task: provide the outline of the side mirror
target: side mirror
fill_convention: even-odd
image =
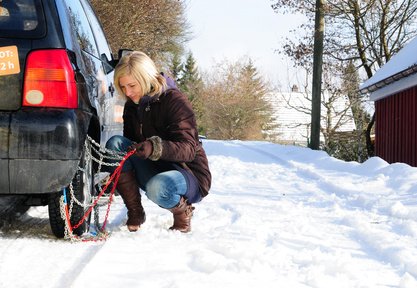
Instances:
[[[118,54],[118,58],[119,60],[124,56],[134,51],[130,49],[119,49]]]
[[[118,55],[117,59],[113,59],[107,62],[110,65],[114,68],[115,68],[121,58],[126,55],[133,51],[134,50],[128,49],[119,49],[118,54]]]
[[[107,57],[107,55],[103,53],[104,54],[101,54],[100,58],[103,64],[104,69],[106,74],[107,74],[114,70],[115,65],[113,65],[114,60],[113,59],[109,60]]]

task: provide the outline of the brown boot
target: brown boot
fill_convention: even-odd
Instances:
[[[143,207],[141,203],[141,195],[139,191],[136,179],[133,171],[126,172],[121,173],[116,187],[118,192],[121,196],[126,206],[128,211],[127,213],[128,219],[126,224],[130,232],[134,232],[138,230],[141,224],[145,223],[146,217]]]
[[[172,211],[174,219],[174,223],[172,227],[169,228],[172,230],[178,230],[184,233],[190,232],[191,230],[191,219],[193,215],[193,211],[195,208],[190,204],[188,204],[185,198],[181,197],[179,204],[173,208],[167,210]]]

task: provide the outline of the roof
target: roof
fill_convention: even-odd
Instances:
[[[360,91],[363,93],[371,92],[371,100],[377,100],[393,94],[416,85],[417,73],[417,49],[417,36],[395,55],[384,65],[369,79],[360,86]]]

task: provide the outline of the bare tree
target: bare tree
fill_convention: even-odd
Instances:
[[[325,5],[326,29],[324,47],[324,63],[335,65],[332,67],[346,67],[343,63],[353,62],[366,78],[370,78],[376,70],[389,60],[396,53],[411,39],[417,35],[417,12],[417,1],[411,0],[328,0]],[[296,0],[273,0],[272,8],[278,12],[286,12],[293,11],[305,14],[311,20],[302,26],[298,33],[300,37],[294,40],[289,38],[281,51],[291,57],[298,66],[311,65],[312,49],[313,45],[312,41],[314,9],[315,0],[300,1]],[[367,147],[369,155],[373,155],[373,147],[370,140],[370,135],[374,117],[371,117],[367,129]],[[300,31],[308,31],[310,32],[301,36]]]
[[[168,58],[167,53],[181,53],[183,49],[183,44],[190,38],[189,25],[185,16],[185,0],[120,0],[116,1],[108,0],[91,0],[92,4],[102,23],[113,51],[117,51],[120,48],[126,48],[136,50],[141,50],[157,61],[165,62]]]
[[[264,98],[269,91],[267,83],[259,75],[250,58],[248,61],[241,60],[234,63],[223,63],[216,66],[205,78],[204,101],[204,124],[206,127],[207,134],[210,138],[252,140],[257,139],[259,140],[264,138],[264,130],[272,121],[272,110],[268,101]]]
[[[320,105],[321,107],[319,132],[323,135],[324,141],[323,150],[329,150],[329,145],[337,139],[340,131],[345,130],[347,126],[353,126],[353,118],[351,110],[351,105],[349,100],[345,95],[342,90],[335,88],[331,78],[333,75],[325,72],[322,77],[323,81]],[[303,87],[303,91],[298,93],[282,93],[281,96],[286,105],[287,108],[292,109],[298,113],[311,116],[313,112],[313,108],[311,104],[312,100],[311,92],[308,83],[298,83]],[[311,124],[311,122],[305,122],[303,123],[296,123],[292,124],[292,128],[301,127],[306,127],[301,131],[307,131],[307,129]],[[309,77],[304,81],[310,81]]]

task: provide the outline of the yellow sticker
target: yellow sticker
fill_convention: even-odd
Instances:
[[[5,47],[0,47],[0,76],[20,73],[19,57],[18,54],[17,46],[7,46]]]

